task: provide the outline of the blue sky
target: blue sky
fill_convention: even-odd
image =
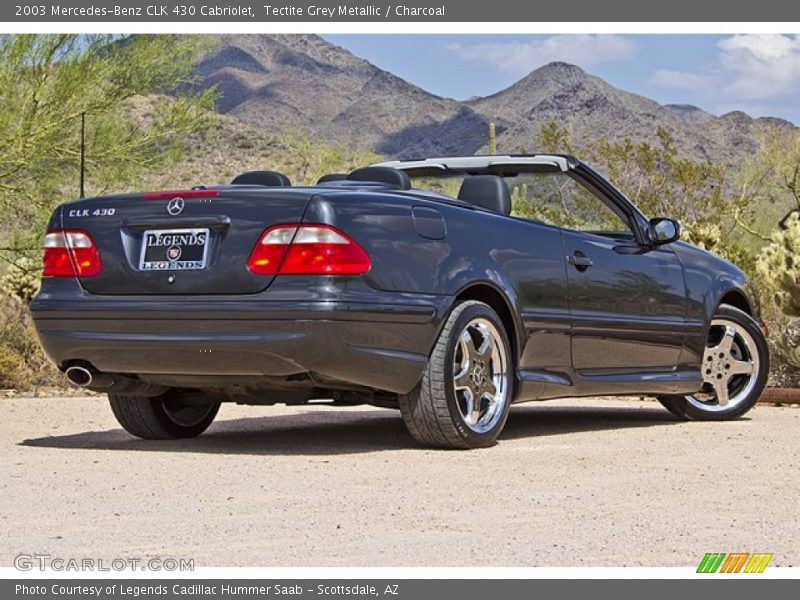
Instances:
[[[800,124],[800,36],[778,35],[483,35],[326,35],[322,37],[433,93],[459,99],[496,92],[524,76],[533,69],[555,60],[573,63],[623,89],[644,95],[663,103],[693,104],[717,115],[733,110],[742,110],[754,116],[778,116]]]

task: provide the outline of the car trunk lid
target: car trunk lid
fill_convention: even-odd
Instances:
[[[90,234],[99,252],[103,267],[98,275],[78,278],[84,289],[93,294],[136,295],[246,294],[260,292],[269,286],[274,277],[254,274],[247,269],[248,256],[265,229],[279,223],[300,223],[311,194],[295,189],[240,186],[195,190],[156,192],[82,199],[65,205],[62,212],[62,228],[84,230]]]

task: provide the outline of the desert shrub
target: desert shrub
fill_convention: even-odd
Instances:
[[[321,140],[300,129],[290,129],[276,136],[275,143],[268,161],[268,168],[282,171],[296,184],[314,184],[321,176],[336,172],[348,172],[354,169],[380,160],[380,156],[369,150],[338,143]]]
[[[27,305],[19,299],[6,296],[0,299],[0,388],[28,389],[32,387],[44,385],[63,385],[63,378],[58,371],[48,360],[40,348]]]
[[[20,355],[4,341],[0,341],[0,389],[16,389],[28,386],[29,376],[24,361]]]

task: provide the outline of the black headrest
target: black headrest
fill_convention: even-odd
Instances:
[[[251,171],[240,174],[232,180],[231,184],[259,185],[273,187],[290,187],[291,183],[288,177],[282,173],[274,171]]]
[[[388,167],[364,167],[352,171],[347,177],[347,179],[353,181],[376,182],[385,183],[396,186],[402,190],[407,190],[411,188],[411,181],[407,173],[400,170]]]
[[[501,177],[494,175],[474,175],[466,178],[463,182],[459,191],[458,198],[475,205],[505,215],[510,215],[512,208],[511,195],[508,186]]]
[[[317,180],[317,186],[328,182],[346,180],[348,177],[348,175],[343,173],[333,173],[324,175]]]

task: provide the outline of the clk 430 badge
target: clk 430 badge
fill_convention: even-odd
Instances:
[[[115,213],[115,208],[98,208],[96,209],[72,209],[68,211],[67,215],[71,218],[96,217],[113,216]]]

